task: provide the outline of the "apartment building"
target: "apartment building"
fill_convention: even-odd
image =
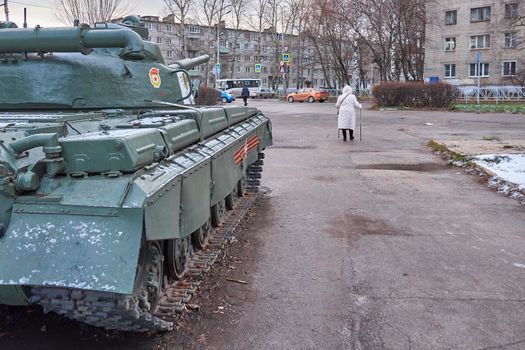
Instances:
[[[325,86],[340,87],[340,82],[336,79],[333,71],[321,65],[318,58],[317,51],[307,37],[277,33],[270,27],[261,32],[242,29],[227,28],[223,22],[210,27],[197,24],[186,24],[183,34],[181,25],[175,22],[172,16],[161,18],[157,16],[142,16],[141,19],[149,29],[150,41],[158,44],[168,65],[181,58],[192,57],[204,54],[210,55],[210,63],[196,68],[201,72],[202,81],[207,79],[209,84],[213,85],[216,78],[214,66],[217,61],[217,51],[219,52],[220,78],[260,78],[263,87],[277,87],[302,88],[309,82],[315,87]],[[283,53],[288,53],[290,58],[290,64],[281,63]],[[182,35],[185,34],[186,48],[182,49]],[[260,72],[256,71],[256,63],[260,68]],[[219,32],[217,37],[218,25]]]
[[[424,76],[426,81],[443,81],[455,85],[466,85],[477,84],[478,75],[482,85],[511,85],[516,83],[516,79],[525,68],[525,47],[521,44],[525,35],[525,27],[515,25],[516,17],[525,15],[525,0],[432,0],[427,2],[427,18],[425,52],[425,63]]]

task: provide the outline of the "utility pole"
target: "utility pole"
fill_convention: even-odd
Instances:
[[[6,22],[7,21],[9,21],[9,15],[8,4],[8,0],[4,0],[2,5],[1,3],[0,6],[3,6],[5,11]]]

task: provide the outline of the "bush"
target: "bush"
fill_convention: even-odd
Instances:
[[[209,87],[201,86],[198,90],[197,96],[195,101],[196,105],[216,105],[221,93],[217,90]]]
[[[443,83],[427,84],[419,82],[410,82],[406,83],[392,82],[387,82],[373,87],[372,93],[380,106],[400,106],[418,108],[428,107],[433,108],[449,108],[456,100],[460,92],[453,86]]]

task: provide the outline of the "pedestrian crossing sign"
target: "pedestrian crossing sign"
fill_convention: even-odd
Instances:
[[[290,54],[288,53],[283,53],[282,56],[282,61],[285,63],[290,63]]]
[[[255,73],[261,73],[262,69],[262,64],[255,64]]]

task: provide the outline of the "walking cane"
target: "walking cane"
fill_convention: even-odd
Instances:
[[[359,125],[359,138],[361,142],[362,140],[362,109],[360,108]]]

